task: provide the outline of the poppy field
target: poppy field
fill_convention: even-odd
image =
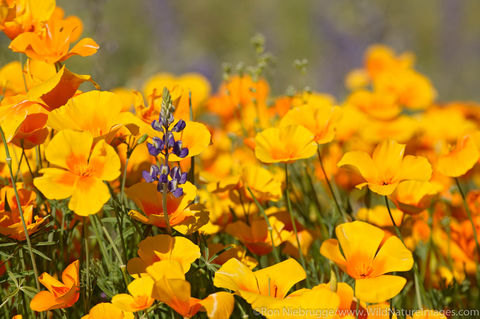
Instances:
[[[87,59],[104,49],[92,38],[82,35],[83,21],[51,0],[0,0],[0,30],[8,40],[8,49],[19,58],[0,66],[0,318],[80,318],[84,319],[171,318],[386,318],[480,318],[480,123],[480,107],[474,102],[440,101],[434,83],[415,65],[415,55],[406,49],[400,53],[383,44],[372,44],[364,53],[363,62],[345,76],[346,96],[336,96],[301,85],[289,87],[285,94],[273,95],[267,74],[273,60],[262,35],[253,36],[254,65],[223,65],[223,82],[215,88],[205,76],[194,72],[177,75],[161,72],[145,78],[138,87],[119,87],[108,90],[87,70],[71,71],[70,59]],[[299,73],[308,72],[305,60],[294,61]]]

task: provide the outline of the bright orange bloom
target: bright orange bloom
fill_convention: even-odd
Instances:
[[[264,218],[258,218],[251,219],[249,225],[242,221],[241,220],[228,224],[226,228],[226,232],[239,239],[246,246],[248,250],[258,255],[265,255],[271,252],[273,248],[272,243],[272,239],[269,232],[267,223]],[[286,230],[284,224],[274,217],[269,217],[269,221],[272,228],[273,243],[276,247],[286,241],[290,237],[291,232]]]
[[[397,116],[401,111],[401,106],[397,103],[394,95],[386,93],[374,92],[370,92],[366,90],[359,90],[352,93],[349,97],[347,103],[357,108],[368,115],[376,119],[385,120],[389,120]]]
[[[11,142],[20,147],[27,149],[32,148],[44,142],[48,134],[48,130],[46,127],[48,116],[46,108],[43,104],[29,100],[25,95],[17,95],[4,98],[0,105],[0,124],[4,131],[7,142]]]
[[[16,52],[22,52],[32,59],[41,60],[51,64],[64,61],[73,55],[88,56],[95,54],[100,46],[91,38],[84,38],[70,49],[71,43],[77,41],[82,31],[82,23],[79,18],[73,16],[63,19],[63,10],[57,7],[55,12],[40,30],[36,30],[33,32],[24,32],[18,35],[10,44],[9,48]]]
[[[51,111],[65,105],[69,99],[75,95],[80,85],[85,82],[91,82],[97,89],[98,86],[92,79],[90,75],[82,75],[74,73],[69,70],[64,66],[57,72],[54,66],[38,60],[28,60],[25,66],[25,79],[28,89],[28,93],[27,95],[30,100],[36,100],[40,101],[45,105],[47,110]]]
[[[70,129],[78,131],[89,131],[96,141],[101,138],[105,139],[109,144],[123,126],[129,130],[124,134],[136,134],[141,121],[129,112],[122,112],[122,102],[118,96],[111,92],[95,90],[80,94],[72,98],[63,106],[51,112],[48,119],[48,125],[56,130]]]
[[[260,162],[269,163],[276,163],[281,162],[286,163],[293,162],[297,160],[312,157],[315,153],[317,149],[317,145],[314,141],[314,135],[309,130],[302,126],[298,125],[290,125],[278,128],[269,128],[257,134],[255,138],[255,155]]]
[[[70,130],[63,130],[56,134],[46,147],[45,154],[47,160],[53,165],[58,166],[41,169],[42,177],[34,178],[34,184],[48,199],[65,199],[71,197],[68,207],[77,214],[83,216],[97,213],[110,198],[110,194],[108,188],[103,181],[114,181],[120,174],[120,161],[114,149],[103,140],[99,141],[92,150],[93,138],[89,132],[77,132]]]
[[[147,268],[148,274],[154,279],[155,283],[153,293],[153,297],[158,300],[165,303],[172,308],[178,313],[183,316],[189,318],[193,316],[199,311],[206,311],[208,317],[218,319],[229,318],[233,310],[234,304],[234,299],[231,293],[225,292],[218,292],[210,295],[203,299],[199,299],[191,297],[191,286],[189,282],[185,280],[184,271],[179,263],[172,260],[164,260],[155,263]]]
[[[165,86],[170,90],[176,85],[182,88],[182,93],[175,110],[174,117],[177,119],[182,119],[186,120],[190,118],[190,92],[193,115],[197,115],[200,106],[209,96],[211,89],[210,85],[207,79],[201,75],[196,73],[190,73],[184,74],[178,77],[168,73],[161,73],[151,76],[146,82],[144,86],[144,93],[147,98],[151,98],[153,96],[158,96],[158,92],[160,94]]]
[[[25,240],[26,237],[20,215],[20,211],[18,207],[14,190],[12,186],[4,186],[0,192],[0,234],[18,240]],[[36,232],[42,225],[46,219],[37,216],[33,217],[33,208],[35,203],[36,195],[33,191],[21,188],[20,184],[17,184],[17,190],[20,198],[20,202],[28,233],[30,235]],[[8,206],[10,210],[6,210]]]
[[[80,289],[79,282],[79,262],[78,259],[65,268],[62,274],[62,283],[47,273],[40,275],[39,280],[48,290],[37,293],[31,301],[30,308],[35,311],[43,311],[66,308],[73,306],[79,298],[79,293]]]
[[[480,153],[471,135],[466,135],[458,140],[455,148],[447,154],[440,157],[437,164],[437,170],[441,173],[447,176],[454,177],[458,177],[463,175],[467,173],[478,161],[480,157]]]
[[[390,48],[386,46],[377,44],[369,47],[365,55],[365,67],[369,75],[372,79],[376,78],[378,75],[400,69],[406,69],[411,67],[414,61],[414,56],[410,53],[404,53],[398,56],[396,56],[394,51]]]
[[[207,103],[207,107],[209,111],[217,115],[226,122],[237,116],[238,117],[239,111],[251,104],[263,104],[268,96],[269,88],[268,84],[263,78],[255,82],[249,75],[244,75],[240,76],[233,76],[231,77],[219,87],[217,94],[210,98]]]
[[[111,303],[99,303],[90,309],[89,313],[80,319],[133,319],[134,317],[133,313],[124,311],[117,307]]]
[[[210,262],[220,265],[222,265],[232,258],[236,258],[251,269],[255,268],[258,264],[258,261],[254,258],[247,255],[247,250],[240,245],[232,244],[226,246],[220,243],[209,243],[208,246],[209,256],[210,258],[214,256],[219,253],[220,253],[217,257],[216,257]],[[223,249],[228,249],[221,253]]]
[[[440,184],[423,181],[405,181],[401,182],[391,197],[392,201],[394,202],[398,209],[407,214],[416,214],[423,211],[429,207],[434,196],[439,193],[442,188]]]
[[[170,193],[167,196],[167,212],[169,216],[170,225],[184,234],[193,232],[208,222],[208,213],[202,204],[191,204],[196,196],[196,187],[192,184],[188,182],[182,186],[185,195],[177,198]],[[144,214],[133,210],[129,213],[132,217],[146,224],[151,224],[161,228],[166,227],[163,209],[163,196],[161,192],[158,192],[156,184],[152,183],[141,182],[132,186],[126,190],[126,194],[134,201]]]
[[[55,0],[44,0],[40,1],[22,0],[8,0],[0,2],[0,31],[2,31],[11,39],[13,39],[22,33],[33,31],[41,27],[42,23],[46,22],[52,15],[55,9]]]
[[[405,145],[392,140],[385,141],[377,146],[371,157],[368,153],[361,151],[352,151],[345,154],[337,165],[339,166],[350,165],[356,167],[366,182],[355,186],[360,189],[367,185],[372,191],[381,195],[391,195],[401,181],[408,180],[415,180],[426,181],[430,179],[432,172],[431,166],[426,158],[418,156],[404,155]]]
[[[328,105],[306,104],[307,105],[300,106],[290,110],[282,119],[280,124],[281,126],[296,125],[301,125],[308,129],[314,136],[314,141],[318,144],[325,144],[330,142],[334,139],[337,123],[339,122],[341,115],[341,111],[340,107]]]
[[[254,307],[274,303],[285,298],[292,286],[306,278],[306,273],[300,264],[295,259],[289,259],[266,268],[251,272],[253,271],[234,257],[228,261],[215,273],[214,284],[216,287],[225,288],[233,291],[244,299]]]
[[[156,262],[162,260],[174,260],[180,263],[185,272],[188,272],[192,263],[200,257],[200,248],[188,239],[180,236],[173,237],[163,234],[154,236],[150,236],[141,241],[138,245],[138,256],[128,261],[127,265],[127,269],[130,274],[135,277],[146,273],[146,268]]]
[[[229,197],[239,203],[243,202],[246,199],[253,202],[253,198],[248,189],[249,187],[255,197],[259,202],[272,201],[278,201],[282,195],[281,181],[268,170],[258,165],[247,164],[243,166],[239,175],[220,179],[218,182],[209,184],[208,190],[214,192],[220,192],[229,191]]]
[[[152,297],[154,282],[152,278],[148,276],[145,277],[137,278],[129,284],[127,288],[130,294],[118,294],[112,297],[112,304],[118,308],[126,312],[134,312],[146,309],[150,307],[153,303],[155,301]]]
[[[362,208],[357,211],[356,219],[364,221],[379,227],[389,227],[393,226],[387,207],[384,205],[378,205],[372,208]],[[401,225],[404,215],[402,211],[398,209],[391,208],[390,210],[396,225]]]
[[[373,303],[382,302],[395,296],[399,293],[406,283],[406,279],[400,276],[386,275],[384,274],[396,271],[407,271],[411,269],[413,265],[413,260],[411,252],[404,246],[400,239],[394,236],[390,236],[384,242],[385,232],[379,228],[363,222],[356,221],[349,223],[345,223],[336,227],[336,233],[338,240],[334,239],[329,239],[323,242],[321,248],[321,254],[333,261],[343,270],[356,280],[355,285],[355,295],[362,301]],[[343,253],[340,251],[340,245]]]

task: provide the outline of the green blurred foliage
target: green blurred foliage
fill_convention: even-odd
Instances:
[[[93,37],[102,48],[95,56],[87,58],[74,57],[67,62],[75,72],[91,73],[103,88],[110,89],[119,86],[139,88],[148,76],[161,71],[179,74],[193,71],[202,73],[209,78],[215,88],[221,80],[223,62],[255,64],[255,55],[249,39],[258,32],[266,36],[266,49],[275,56],[276,65],[266,73],[275,94],[282,94],[290,84],[298,87],[307,85],[318,91],[331,93],[342,99],[345,95],[344,78],[348,71],[361,65],[365,49],[373,43],[383,43],[391,46],[399,52],[411,51],[417,55],[417,69],[431,78],[438,91],[440,100],[480,100],[477,71],[480,67],[480,18],[480,0],[402,0],[245,0],[239,1],[217,0],[82,0],[57,0],[57,4],[65,9],[67,15],[77,15],[84,21],[84,36]],[[0,63],[4,63],[19,56],[8,52],[8,39],[2,35]],[[309,61],[306,75],[302,75],[293,65],[294,60],[304,58]]]

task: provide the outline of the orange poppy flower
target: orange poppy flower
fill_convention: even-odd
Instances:
[[[322,255],[336,263],[340,268],[355,279],[355,295],[362,301],[373,303],[382,302],[396,296],[406,284],[406,279],[402,277],[393,275],[384,275],[388,273],[398,271],[409,271],[413,265],[413,258],[411,253],[403,244],[399,238],[390,235],[384,242],[385,232],[379,228],[364,222],[356,221],[337,226],[335,231],[338,239],[329,239],[323,242],[320,250]],[[340,251],[340,246],[343,252]]]
[[[262,218],[257,218],[250,220],[250,224],[247,224],[243,221],[239,220],[235,222],[228,224],[226,228],[226,232],[239,239],[246,246],[248,250],[258,255],[264,255],[268,254],[273,250],[272,243],[272,239],[269,231],[267,222]],[[272,232],[274,244],[276,247],[285,242],[290,236],[292,232],[285,230],[285,225],[280,221],[274,217],[269,217],[269,221],[272,228]]]
[[[239,245],[231,244],[226,246],[220,243],[209,243],[208,245],[209,257],[212,257],[219,253],[221,254],[214,258],[211,262],[219,265],[222,265],[230,259],[232,258],[236,258],[251,269],[255,268],[258,264],[258,261],[254,258],[245,254],[247,253],[246,249]],[[226,250],[220,253],[225,248]]]
[[[22,75],[22,67],[19,61],[15,61],[7,64],[0,68],[0,91],[4,97],[6,97],[23,93],[27,93],[26,92],[25,84]]]
[[[396,56],[394,51],[390,48],[386,46],[377,44],[369,47],[365,55],[365,67],[370,77],[374,79],[380,74],[393,71],[399,69],[405,69],[410,68],[413,64],[414,60],[414,56],[410,53],[406,52],[398,56]]]
[[[350,95],[346,103],[350,105],[354,106],[363,112],[372,117],[376,119],[384,120],[388,120],[392,119],[398,115],[402,110],[400,105],[396,101],[395,96],[391,94],[378,92],[372,92],[365,90],[358,90]]]
[[[364,221],[382,228],[387,227],[391,227],[393,226],[387,207],[384,205],[378,205],[371,208],[361,208],[357,211],[356,218],[359,220]],[[394,220],[396,225],[401,225],[404,215],[402,211],[398,209],[391,208],[390,211]]]
[[[190,118],[190,95],[193,113],[195,115],[196,115],[201,105],[209,96],[211,89],[210,84],[206,78],[199,74],[195,73],[188,73],[177,77],[168,73],[160,73],[153,76],[147,80],[144,86],[144,93],[146,97],[158,94],[155,92],[162,92],[163,88],[166,87],[170,90],[176,85],[183,88],[182,93],[175,110],[174,117],[177,119],[182,119],[186,120]]]
[[[188,182],[182,185],[184,195],[178,198],[169,193],[167,196],[167,210],[169,217],[170,225],[177,230],[185,234],[190,233],[195,231],[208,222],[208,213],[202,204],[191,204],[196,196],[196,187],[192,184]],[[156,184],[152,183],[141,182],[132,186],[126,190],[126,194],[134,201],[144,214],[131,210],[129,214],[134,218],[145,224],[149,224],[164,228],[165,224],[163,208],[163,194],[157,190]]]
[[[17,204],[16,197],[13,187],[9,186],[4,186],[0,192],[0,234],[17,240],[22,241],[26,238],[22,222],[20,216],[20,211]],[[37,216],[33,217],[33,209],[36,197],[36,193],[30,190],[25,189],[21,187],[21,184],[17,184],[17,189],[23,214],[27,228],[28,234],[31,235],[37,231],[47,219]]]
[[[4,98],[0,105],[0,124],[4,131],[7,142],[11,142],[16,145],[23,148],[28,149],[32,148],[43,143],[48,135],[48,130],[46,126],[48,115],[45,105],[28,99],[25,95],[17,95]]]
[[[337,165],[339,166],[350,165],[356,167],[366,182],[360,184],[355,187],[360,189],[367,185],[372,191],[381,195],[390,195],[395,190],[399,183],[405,180],[415,180],[426,181],[430,179],[432,172],[430,164],[426,158],[418,156],[404,155],[405,148],[405,144],[399,144],[395,141],[385,141],[378,145],[371,156],[367,153],[362,151],[352,151],[345,154]]]
[[[217,115],[225,122],[227,122],[238,115],[238,111],[251,104],[255,101],[258,104],[263,104],[268,96],[269,88],[268,84],[263,78],[255,82],[249,75],[243,75],[241,76],[232,76],[220,86],[217,93],[208,100],[206,106],[209,111]]]
[[[114,296],[111,301],[113,305],[122,310],[126,312],[134,312],[146,309],[150,307],[155,301],[152,297],[154,282],[152,278],[148,276],[145,277],[137,278],[129,284],[127,288],[130,294],[118,294]]]
[[[44,175],[34,179],[34,184],[48,199],[65,199],[71,197],[68,207],[78,215],[83,216],[97,213],[110,198],[108,187],[102,181],[114,181],[120,174],[120,161],[114,149],[103,140],[99,141],[92,150],[93,138],[89,132],[77,132],[70,130],[63,130],[56,134],[46,147],[45,154],[46,159],[53,165],[57,166],[39,170]]]
[[[216,193],[220,192],[229,191],[229,195],[231,199],[238,203],[240,203],[246,199],[253,201],[252,196],[248,190],[249,187],[255,197],[259,202],[272,201],[278,201],[282,195],[281,181],[268,170],[258,165],[246,164],[241,169],[240,174],[229,178],[224,178],[215,183],[208,184],[208,190]]]
[[[0,3],[0,31],[3,31],[10,39],[14,39],[20,34],[38,29],[45,22],[51,17],[55,9],[55,0],[34,1],[22,0],[15,0],[11,1],[7,0]]]
[[[80,94],[72,98],[63,106],[54,110],[49,114],[48,125],[56,130],[69,129],[79,131],[85,131],[90,132],[96,141],[102,138],[110,143],[122,127],[126,127],[129,131],[125,134],[137,134],[141,121],[129,112],[122,112],[122,102],[118,96],[111,92],[94,90]]]
[[[257,134],[255,138],[255,155],[260,162],[269,163],[279,163],[277,162],[290,163],[297,160],[311,157],[317,152],[317,146],[314,141],[314,135],[309,130],[302,126],[298,125],[291,125],[278,128],[269,128]]]
[[[192,317],[199,311],[206,311],[209,318],[229,318],[233,311],[234,301],[232,294],[225,292],[218,292],[210,295],[203,299],[199,299],[191,297],[191,286],[189,282],[185,280],[184,271],[179,263],[172,260],[163,260],[155,263],[147,268],[148,274],[154,279],[155,283],[153,293],[153,297],[158,300],[165,303],[181,315],[188,318]]]
[[[37,100],[45,104],[48,111],[51,111],[65,105],[69,99],[75,95],[80,85],[85,82],[90,82],[98,89],[98,85],[92,79],[90,75],[82,75],[71,72],[64,66],[57,72],[54,66],[38,60],[28,60],[25,66],[25,79],[28,89],[28,98],[32,100]]]
[[[339,122],[341,115],[341,109],[337,106],[317,104],[307,104],[302,106],[296,107],[287,112],[287,113],[282,119],[280,123],[281,126],[296,125],[301,125],[308,129],[314,136],[314,141],[318,144],[325,144],[330,142],[334,139],[337,123]]]
[[[25,53],[30,58],[44,61],[51,64],[64,61],[73,55],[88,56],[95,54],[100,46],[91,38],[84,38],[70,49],[70,45],[79,38],[82,31],[82,23],[80,19],[73,16],[63,19],[63,10],[57,8],[56,12],[49,19],[40,30],[36,30],[33,32],[24,32],[20,34],[10,43],[9,47],[12,51]]]
[[[111,303],[99,303],[91,308],[87,315],[81,317],[81,319],[133,319],[135,315],[131,312],[126,312],[117,307]]]
[[[423,211],[429,207],[434,196],[440,192],[442,188],[440,184],[422,181],[405,181],[401,182],[391,197],[392,201],[394,202],[398,209],[407,214],[417,214]]]
[[[466,135],[458,140],[456,145],[454,149],[447,154],[442,156],[438,159],[437,166],[437,170],[441,173],[447,176],[454,177],[459,177],[467,173],[478,161],[480,157],[480,153],[471,135]]]
[[[163,234],[154,236],[150,236],[141,241],[138,245],[138,256],[128,261],[127,266],[128,272],[134,277],[138,277],[139,275],[146,274],[146,268],[156,262],[162,260],[174,260],[179,262],[184,270],[188,272],[192,263],[200,257],[200,248],[188,239],[180,236],[174,237]]]
[[[255,308],[259,306],[263,306],[274,303],[285,298],[292,287],[297,283],[305,279],[306,275],[305,271],[299,263],[293,259],[289,259],[257,271],[253,271],[237,259],[233,258],[225,263],[215,274],[214,281],[214,286],[231,290],[243,298]]]
[[[43,311],[66,308],[73,306],[79,298],[79,292],[80,288],[79,283],[79,261],[77,260],[68,266],[62,273],[62,283],[47,273],[44,273],[39,276],[39,280],[48,290],[37,293],[31,301],[30,308],[35,311]]]

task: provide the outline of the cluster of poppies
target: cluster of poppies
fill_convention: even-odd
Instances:
[[[307,89],[289,90],[289,94],[272,97],[261,65],[228,73],[215,93],[204,76],[192,73],[176,76],[163,72],[146,79],[142,89],[118,88],[107,91],[89,75],[77,74],[67,69],[68,58],[93,56],[100,48],[92,38],[81,38],[82,23],[76,16],[66,16],[53,0],[9,0],[0,2],[0,30],[11,40],[9,48],[23,58],[0,67],[0,134],[0,316],[7,318],[240,318],[448,318],[479,307],[480,257],[480,195],[478,162],[480,158],[480,108],[473,102],[438,103],[432,82],[414,69],[414,56],[409,53],[397,54],[383,44],[369,47],[362,67],[347,74],[345,83],[350,92],[343,100]],[[265,54],[261,45],[257,49],[260,65]]]

